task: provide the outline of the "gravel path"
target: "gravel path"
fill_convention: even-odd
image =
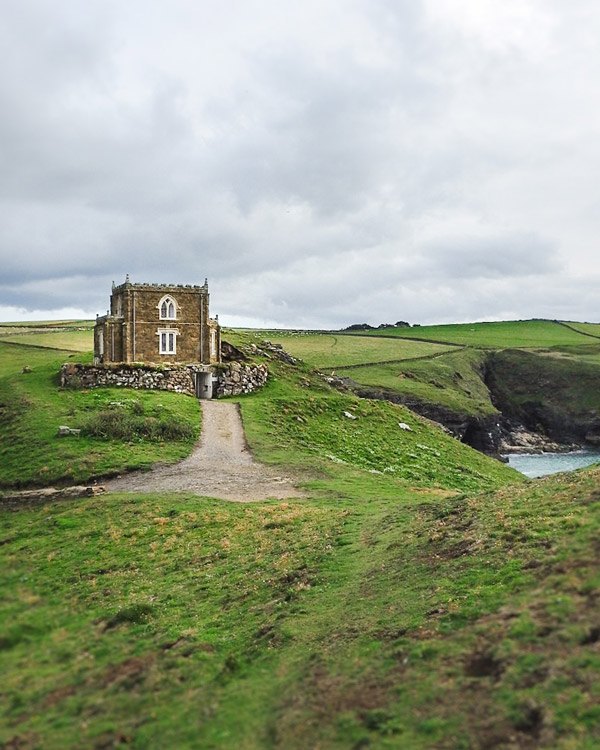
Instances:
[[[190,492],[200,495],[241,502],[255,501],[270,498],[282,499],[302,496],[301,492],[295,489],[290,479],[280,475],[270,468],[255,462],[247,448],[239,408],[236,404],[210,400],[201,402],[203,418],[201,439],[191,455],[180,463],[169,466],[158,466],[147,472],[134,472],[103,483],[108,491],[141,491],[145,492],[164,491],[175,491]]]

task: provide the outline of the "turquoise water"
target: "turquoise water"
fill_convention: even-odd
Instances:
[[[583,451],[566,453],[520,454],[512,454],[507,456],[509,465],[530,478],[534,478],[560,472],[569,471],[587,466],[600,461],[600,452]]]

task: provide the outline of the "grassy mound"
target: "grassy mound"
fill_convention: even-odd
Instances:
[[[519,475],[497,461],[477,452],[449,436],[440,428],[401,406],[382,401],[367,400],[339,393],[324,385],[307,371],[303,372],[288,366],[270,364],[275,374],[266,387],[252,398],[241,400],[242,413],[248,438],[258,456],[268,462],[278,461],[288,464],[312,462],[323,466],[340,465],[395,477],[413,486],[440,488],[465,491],[499,486],[508,481],[519,479]]]

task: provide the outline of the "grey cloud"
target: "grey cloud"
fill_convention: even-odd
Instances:
[[[436,277],[443,276],[450,279],[461,278],[483,278],[488,279],[546,275],[560,268],[556,247],[550,242],[534,235],[514,234],[501,235],[483,238],[467,237],[460,239],[449,239],[432,244],[424,248],[420,264]]]
[[[224,7],[174,0],[168,12],[162,3],[71,2],[11,2],[0,35],[6,64],[0,74],[0,304],[49,310],[78,305],[92,313],[105,309],[111,278],[188,283],[211,279],[213,306],[225,315],[321,327],[363,318],[439,320],[515,315],[523,317],[568,310],[571,317],[600,317],[593,294],[577,294],[577,269],[586,268],[588,280],[600,277],[596,251],[598,132],[590,106],[600,54],[589,39],[578,48],[573,41],[584,20],[590,29],[600,23],[600,11],[590,2],[578,0],[573,11],[555,2],[545,7],[528,0],[489,5],[492,20],[482,26],[464,15],[463,2],[307,2],[287,9],[275,2],[230,3]],[[506,22],[513,4],[521,10],[514,28]],[[546,295],[537,293],[541,276]]]

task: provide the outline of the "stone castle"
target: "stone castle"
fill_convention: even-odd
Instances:
[[[106,315],[97,317],[94,329],[94,363],[98,365],[112,363],[130,363],[137,362],[161,364],[187,364],[212,365],[221,362],[221,331],[217,318],[211,319],[209,313],[209,296],[207,280],[202,286],[145,284],[131,283],[128,275],[124,283],[117,286],[113,283],[109,310]]]
[[[221,329],[217,319],[210,318],[208,285],[206,281],[203,286],[145,284],[131,283],[128,275],[124,283],[117,286],[113,283],[109,310],[106,315],[97,317],[94,329],[94,365],[67,363],[62,366],[60,376],[61,386],[73,388],[118,387],[165,390],[190,395],[202,399],[251,393],[266,384],[268,376],[267,365],[248,362],[245,354],[231,345],[221,341]]]

